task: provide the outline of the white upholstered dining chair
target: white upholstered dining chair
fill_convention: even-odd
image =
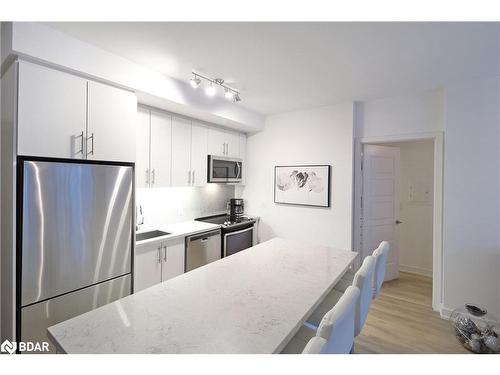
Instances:
[[[373,298],[377,297],[379,293],[385,277],[385,273],[387,258],[390,248],[389,242],[383,240],[378,247],[373,251],[372,256],[374,256],[376,261],[373,284]],[[352,285],[355,276],[355,272],[349,269],[341,279],[335,286],[334,289],[340,292],[344,292],[348,286]]]
[[[334,307],[324,316],[319,325],[317,330],[316,335],[323,338],[327,341],[323,349],[323,353],[334,354],[346,354],[350,353],[353,346],[356,322],[356,312],[360,296],[360,292],[359,288],[355,286],[350,286],[345,292]]]
[[[367,256],[362,265],[355,275],[352,285],[360,289],[360,297],[356,307],[355,336],[357,336],[361,331],[367,316],[373,295],[373,277],[375,266],[375,258],[372,256]],[[318,327],[324,315],[336,305],[342,296],[344,294],[334,288],[324,299],[307,320],[307,323],[312,326]]]
[[[308,354],[348,354],[351,350],[353,344],[355,328],[356,308],[360,293],[358,287],[350,286],[335,305],[322,319],[316,332],[309,327],[303,326],[292,339],[282,352],[288,354],[295,354],[299,353]]]
[[[388,241],[383,241],[379,246],[373,253],[374,258],[375,257],[376,261],[373,284],[373,298],[376,298],[379,294],[385,278],[386,267],[387,259],[390,249],[390,245]]]
[[[306,345],[302,352],[302,354],[323,354],[323,350],[327,342],[324,338],[316,336],[313,336]]]

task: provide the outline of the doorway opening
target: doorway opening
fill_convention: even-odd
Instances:
[[[386,281],[399,280],[392,283],[393,291],[396,284],[405,287],[418,287],[418,295],[413,296],[433,309],[439,311],[441,307],[442,275],[441,249],[442,197],[442,133],[403,138],[391,137],[372,139],[362,139],[357,142],[359,162],[359,171],[355,181],[356,188],[355,193],[360,199],[355,216],[359,230],[354,235],[360,250],[360,259],[370,255],[382,240],[388,240],[391,245],[391,252],[388,258],[386,274]]]

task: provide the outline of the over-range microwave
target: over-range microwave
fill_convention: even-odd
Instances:
[[[208,155],[208,183],[238,183],[242,181],[242,159],[225,157],[212,155]]]

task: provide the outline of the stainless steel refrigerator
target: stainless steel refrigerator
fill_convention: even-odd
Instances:
[[[18,227],[17,262],[17,322],[16,326],[18,341],[48,341],[46,329],[50,326],[96,308],[130,294],[132,286],[133,212],[134,203],[133,164],[60,159],[20,158],[18,160]]]

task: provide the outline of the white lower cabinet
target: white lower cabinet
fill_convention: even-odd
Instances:
[[[185,251],[185,240],[183,236],[181,238],[165,241],[160,241],[136,246],[134,264],[134,292],[137,292],[184,273]]]
[[[162,281],[167,281],[167,280],[182,274],[184,273],[185,265],[185,238],[183,237],[178,239],[167,242],[164,249],[164,257],[162,265]]]

